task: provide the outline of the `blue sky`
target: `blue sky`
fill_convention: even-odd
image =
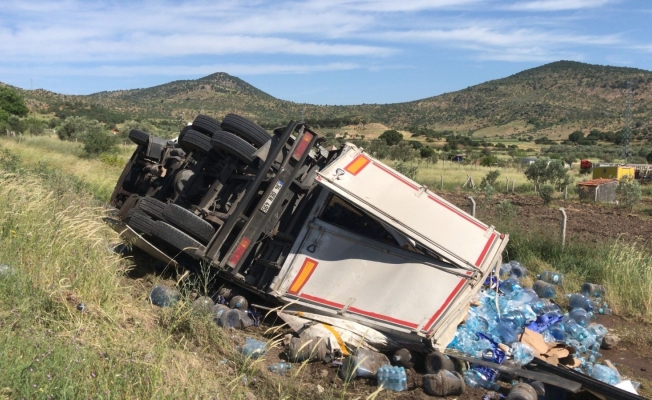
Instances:
[[[181,79],[194,79],[221,71],[239,77],[275,97],[291,101],[324,104],[390,103],[414,100],[457,90],[561,59],[652,70],[652,1],[646,0],[319,0],[293,1],[223,0],[196,1],[122,0],[3,0],[0,9],[0,81],[26,89],[41,88],[64,94],[88,94],[100,91],[147,87]]]

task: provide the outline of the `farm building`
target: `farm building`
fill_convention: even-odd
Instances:
[[[616,202],[616,191],[619,184],[619,181],[615,179],[610,179],[600,178],[578,183],[578,192],[581,200],[585,200],[599,202]]]
[[[602,166],[598,165],[593,167],[593,179],[613,179],[620,180],[625,177],[629,179],[635,179],[635,167],[631,166],[618,165]]]

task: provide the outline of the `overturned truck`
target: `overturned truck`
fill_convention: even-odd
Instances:
[[[169,141],[135,130],[129,136],[138,146],[123,172],[110,201],[119,211],[106,221],[126,240],[162,261],[191,270],[209,266],[225,284],[247,290],[330,326],[367,327],[398,346],[442,349],[452,340],[457,325],[465,318],[469,303],[488,275],[499,265],[508,238],[363,151],[349,142],[338,148],[321,146],[323,139],[305,124],[292,122],[270,134],[247,119],[229,113],[221,123],[202,114],[182,130],[177,140]]]

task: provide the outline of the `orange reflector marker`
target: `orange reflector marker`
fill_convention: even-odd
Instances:
[[[302,137],[293,154],[293,158],[297,160],[299,160],[305,151],[312,140],[314,136],[314,135],[307,131],[306,131]]]
[[[251,240],[248,238],[243,236],[238,244],[236,248],[233,252],[227,263],[227,265],[233,268],[238,264],[243,255],[250,244]]]
[[[292,294],[296,294],[300,291],[312,274],[316,268],[318,262],[310,258],[306,258],[299,272],[294,280],[290,286],[288,293]]]
[[[354,160],[345,167],[345,170],[355,176],[356,175],[365,167],[370,163],[369,159],[361,155],[358,155]]]

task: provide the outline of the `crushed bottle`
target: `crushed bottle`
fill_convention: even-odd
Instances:
[[[476,370],[472,369],[464,372],[463,376],[465,382],[469,387],[476,388],[483,388],[496,391],[500,389],[500,386]]]
[[[587,363],[586,368],[587,373],[592,377],[605,383],[612,385],[619,383],[621,379],[620,374],[615,370],[608,367],[604,365]]]
[[[266,343],[249,337],[246,337],[244,346],[236,348],[246,357],[251,357],[252,359],[256,359],[265,354],[267,349],[266,348]]]
[[[526,344],[519,342],[515,342],[511,344],[512,352],[513,359],[521,366],[525,365],[529,363],[533,360],[535,355],[535,351],[531,347]]]
[[[286,372],[290,369],[291,369],[292,365],[288,363],[283,362],[279,363],[268,366],[268,371],[276,373],[282,376],[285,376]]]

